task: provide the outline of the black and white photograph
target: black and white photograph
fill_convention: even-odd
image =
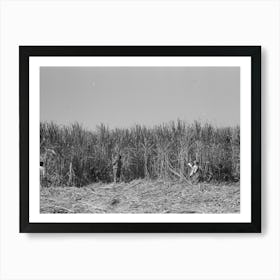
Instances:
[[[46,213],[235,213],[240,213],[240,67],[40,67],[40,173],[41,177],[40,200],[40,213]]]
[[[97,1],[64,0],[60,1],[0,0],[0,249],[0,279],[27,280],[215,280],[280,280],[280,187],[280,93],[280,1],[253,0],[199,1],[187,0],[125,1],[121,0]]]
[[[51,47],[21,47],[21,96],[29,95],[29,101],[21,97],[21,108],[22,160],[27,164],[22,164],[21,205],[22,224],[39,225],[41,231],[70,231],[138,232],[155,231],[159,232],[234,231],[258,231],[260,198],[258,174],[260,150],[259,142],[259,123],[250,121],[259,118],[259,100],[258,68],[260,48],[256,47],[79,47]],[[29,177],[24,177],[28,170]],[[29,150],[24,149],[28,144]]]

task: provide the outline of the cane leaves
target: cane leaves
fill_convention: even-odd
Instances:
[[[40,123],[40,146],[41,156],[46,163],[46,172],[49,179],[49,185],[59,185],[82,186],[95,182],[113,182],[112,158],[117,154],[121,154],[122,164],[121,177],[124,182],[142,178],[148,179],[181,180],[187,181],[189,177],[189,170],[188,163],[195,160],[199,162],[202,173],[202,178],[208,181],[239,180],[240,168],[240,127],[224,127],[218,128],[210,124],[204,124],[197,122],[191,124],[180,120],[149,127],[141,125],[135,125],[129,128],[119,128],[111,129],[107,126],[102,124],[91,131],[85,129],[77,123],[69,126],[60,126],[54,123]],[[51,150],[55,153],[45,152]]]

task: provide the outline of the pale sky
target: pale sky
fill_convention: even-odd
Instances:
[[[74,122],[80,122],[84,127],[92,129],[101,123],[107,124],[110,128],[121,127],[128,127],[136,123],[150,126],[179,119],[191,122],[195,120],[206,121],[218,126],[239,125],[240,121],[240,67],[235,67],[40,67],[40,121],[53,121],[59,124],[70,124]]]

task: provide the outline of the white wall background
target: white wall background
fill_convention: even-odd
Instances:
[[[0,279],[198,279],[280,279],[280,258],[279,159],[279,118],[280,104],[279,100],[280,2],[276,0],[214,1],[159,1],[48,1],[0,0],[1,86],[0,112],[1,116],[0,231]],[[19,234],[19,227],[18,118],[18,45],[247,45],[254,44],[263,46],[262,88],[263,162],[263,234],[258,234],[133,234]]]

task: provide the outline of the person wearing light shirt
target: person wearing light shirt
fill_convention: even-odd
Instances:
[[[189,163],[188,164],[188,165],[191,169],[190,177],[191,177],[197,173],[199,169],[199,165],[198,161],[194,161],[193,164]]]

